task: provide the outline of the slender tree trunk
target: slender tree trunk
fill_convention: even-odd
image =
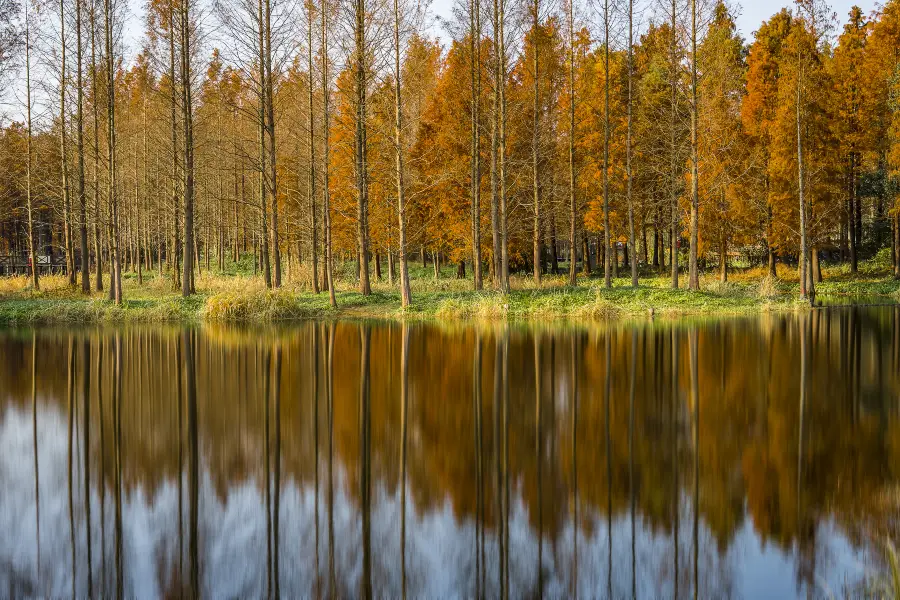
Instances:
[[[680,223],[677,192],[678,181],[677,162],[677,93],[678,79],[677,72],[679,64],[677,57],[677,12],[676,0],[672,0],[671,4],[670,25],[670,67],[671,117],[670,132],[671,136],[670,161],[670,206],[671,210],[670,255],[671,279],[673,288],[678,289],[678,239],[680,235],[679,227]]]
[[[724,235],[721,237],[720,248],[719,264],[720,278],[721,283],[727,282],[727,239]]]
[[[638,266],[636,246],[634,218],[633,185],[632,157],[633,97],[633,10],[634,0],[628,0],[628,38],[627,61],[627,122],[626,145],[626,174],[627,184],[626,193],[628,208],[629,246],[631,254],[631,281],[632,287],[638,287]]]
[[[82,293],[89,294],[91,289],[90,282],[87,219],[87,209],[85,187],[84,136],[83,87],[83,57],[82,34],[82,0],[76,0],[76,137],[77,159],[77,188],[78,204],[80,211],[80,221],[79,225],[81,258],[80,263]]]
[[[272,227],[271,231],[272,239],[272,259],[274,263],[273,284],[275,288],[281,287],[281,262],[279,225],[278,221],[276,151],[274,112],[274,88],[272,68],[271,21],[271,5],[270,0],[265,0],[265,20],[264,24],[265,38],[265,49],[263,55],[264,74],[266,102],[266,134],[268,157],[267,166],[269,170],[268,184],[272,205]]]
[[[355,64],[356,118],[355,149],[357,197],[357,225],[359,268],[359,291],[363,296],[371,295],[368,261],[369,256],[368,239],[368,189],[367,156],[367,133],[366,129],[367,107],[366,41],[365,37],[366,19],[366,9],[365,0],[355,0],[355,41],[354,58]]]
[[[480,119],[481,85],[481,41],[480,0],[472,0],[469,8],[470,24],[471,100],[471,192],[472,248],[474,285],[476,291],[483,289],[483,281],[481,251],[481,190]]]
[[[894,275],[895,279],[900,279],[900,213],[894,216],[894,269]]]
[[[500,290],[504,293],[509,293],[508,216],[506,178],[506,129],[507,125],[506,78],[505,15],[505,0],[495,0],[495,18],[497,22],[497,79],[496,84],[499,88],[498,143],[499,210],[500,214],[500,244],[501,248],[500,271]]]
[[[24,5],[25,17],[25,48],[26,104],[26,203],[28,222],[28,232],[29,254],[31,262],[31,271],[32,287],[34,291],[40,291],[39,261],[36,234],[34,201],[32,191],[32,170],[33,160],[32,137],[32,114],[30,54],[31,48],[30,24],[27,1]]]
[[[697,0],[691,0],[691,152],[691,197],[690,230],[689,277],[689,290],[699,290],[698,247],[699,241],[699,194],[698,119],[698,86],[697,63]]]
[[[575,286],[577,282],[576,269],[577,243],[576,236],[577,212],[576,193],[575,150],[575,52],[574,31],[574,0],[566,0],[566,14],[568,30],[568,78],[569,90],[568,123],[569,127],[568,150],[569,237],[570,257],[569,263],[568,282],[570,286]]]
[[[122,266],[120,244],[119,216],[118,197],[116,188],[117,184],[115,102],[115,74],[113,9],[111,5],[111,0],[104,0],[104,19],[106,71],[107,85],[107,116],[108,140],[107,159],[109,172],[108,177],[108,196],[110,204],[112,258],[114,267],[111,279],[110,292],[114,294],[115,304],[122,304]]]
[[[858,241],[857,230],[855,224],[855,218],[856,204],[858,203],[855,167],[855,156],[852,152],[849,159],[850,160],[848,182],[849,202],[847,220],[847,227],[849,236],[850,250],[851,272],[858,273]]]
[[[265,55],[266,51],[263,0],[258,0],[257,5],[259,29],[258,43],[259,59],[259,116],[258,140],[259,148],[259,181],[260,203],[262,222],[261,240],[262,244],[262,262],[265,284],[267,288],[272,289],[272,276],[269,251],[269,237],[267,197],[268,191],[266,161],[267,163],[266,130],[267,110],[266,105],[269,100],[267,96],[267,87],[265,81]]]
[[[93,138],[92,155],[92,175],[94,216],[93,223],[95,266],[95,288],[98,292],[103,290],[102,270],[102,263],[103,259],[100,222],[101,218],[99,166],[100,161],[99,157],[100,133],[98,111],[98,99],[96,49],[96,1],[92,0],[89,25],[90,29],[91,60],[92,130]]]
[[[63,208],[64,214],[64,241],[68,282],[69,286],[74,286],[76,281],[75,276],[75,265],[72,235],[71,213],[72,211],[68,175],[68,164],[66,134],[67,125],[66,92],[67,83],[66,66],[66,17],[64,0],[59,1],[61,55],[59,89],[60,111],[59,115],[60,121],[59,125],[60,129],[59,140],[60,146]]]
[[[309,165],[308,188],[308,200],[310,212],[311,230],[311,247],[312,281],[313,290],[314,294],[319,294],[318,269],[318,250],[316,208],[316,192],[315,188],[316,178],[315,145],[314,114],[313,52],[313,29],[314,17],[312,0],[308,0],[308,34],[307,38],[308,46],[308,140],[309,148],[308,153]]]
[[[321,0],[320,4],[321,30],[321,44],[320,53],[322,62],[323,126],[323,205],[325,232],[325,237],[323,241],[325,246],[325,268],[330,305],[333,309],[337,307],[334,287],[333,268],[334,261],[333,254],[331,221],[329,176],[330,158],[330,93],[328,49],[328,8],[326,0]]]
[[[180,0],[181,38],[182,121],[184,144],[184,186],[184,243],[183,247],[184,265],[182,284],[182,295],[186,297],[194,293],[194,284],[193,270],[195,257],[194,190],[194,154],[191,76],[190,23],[190,0]]]
[[[179,291],[182,287],[180,261],[181,232],[179,186],[179,157],[177,111],[178,100],[176,83],[178,74],[175,67],[175,54],[176,17],[175,0],[169,0],[169,73],[171,85],[170,102],[170,123],[172,152],[171,157],[171,198],[173,221],[171,244],[171,258],[173,288]]]
[[[538,161],[540,132],[540,90],[539,79],[540,29],[539,0],[533,0],[531,8],[532,12],[533,58],[533,74],[532,157],[532,197],[534,218],[533,225],[533,254],[534,260],[533,271],[535,284],[540,285],[542,268],[541,219],[539,172],[539,165]]]
[[[660,261],[660,251],[661,243],[659,229],[655,221],[653,228],[653,243],[652,266],[657,270],[661,268]],[[658,214],[657,217],[658,220]]]
[[[406,227],[404,175],[404,154],[402,96],[401,76],[402,72],[400,60],[401,51],[400,44],[400,10],[398,0],[394,0],[393,4],[394,12],[394,68],[395,72],[394,103],[395,112],[394,117],[395,175],[397,190],[397,202],[399,237],[401,307],[405,308],[409,306],[411,299],[411,294],[407,260],[406,239]],[[390,257],[391,265],[393,271],[393,259]],[[476,289],[480,283],[476,281]],[[481,275],[476,275],[477,280]]]
[[[800,295],[802,299],[814,298],[814,288],[807,286],[813,280],[810,275],[806,216],[805,185],[805,169],[802,138],[802,65],[801,58],[798,53],[798,74],[796,94],[796,134],[798,169],[799,212],[800,222]]]
[[[559,275],[558,252],[556,222],[555,215],[551,213],[549,221],[550,229],[550,247],[551,271],[554,275]]]
[[[493,0],[492,25],[492,37],[495,63],[494,68],[495,79],[492,94],[491,133],[491,162],[490,167],[492,246],[492,266],[493,288],[502,289],[501,264],[502,253],[501,246],[499,202],[499,155],[500,89],[501,85],[500,72],[500,55],[499,0]]]
[[[603,163],[603,210],[604,230],[603,234],[604,252],[604,284],[606,288],[612,288],[612,276],[610,260],[611,253],[606,251],[609,247],[612,239],[609,220],[609,156],[610,134],[610,91],[609,50],[610,38],[609,34],[610,18],[610,0],[604,0],[604,14],[603,18],[604,28],[604,136]]]
[[[812,246],[810,250],[811,258],[811,266],[812,278],[814,283],[821,283],[823,279],[822,274],[820,261],[818,248],[816,246]]]
[[[776,278],[777,276],[777,258],[773,242],[773,230],[772,221],[773,223],[772,208],[770,204],[767,208],[767,242],[768,264],[768,272],[771,277]],[[768,177],[766,185],[768,191]]]

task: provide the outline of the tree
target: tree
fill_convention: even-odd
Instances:
[[[113,265],[111,272],[110,292],[116,304],[122,304],[122,272],[119,223],[119,207],[117,191],[116,133],[115,82],[114,7],[113,0],[104,0],[104,22],[106,71],[107,125],[107,164],[108,174],[107,179],[108,187],[107,194],[110,207],[110,216],[109,235]]]
[[[689,271],[689,289],[696,291],[699,287],[698,249],[699,241],[699,167],[698,146],[699,142],[698,133],[698,102],[697,37],[698,27],[697,0],[691,0],[691,51],[690,55],[691,73],[691,99],[690,103],[691,113],[691,188]]]
[[[357,198],[357,226],[359,273],[359,290],[362,295],[366,296],[371,294],[368,263],[369,259],[368,196],[367,132],[366,128],[367,108],[366,104],[368,94],[367,81],[366,8],[365,0],[354,0],[354,47],[353,54],[355,102],[355,135],[354,139],[355,159],[355,171]]]
[[[776,124],[776,113],[778,106],[778,92],[784,52],[783,47],[792,27],[792,16],[786,8],[781,11],[762,24],[755,34],[755,39],[749,48],[746,88],[746,98],[741,107],[741,114],[744,131],[748,134],[751,156],[749,197],[763,198],[758,208],[764,227],[769,275],[776,277],[776,251],[777,245],[774,206],[776,192],[772,178],[772,155]]]
[[[627,189],[626,194],[628,214],[628,249],[631,260],[631,281],[632,287],[638,287],[638,260],[635,240],[633,182],[632,158],[633,150],[632,138],[633,124],[633,87],[634,67],[633,62],[634,44],[633,35],[634,1],[628,0],[628,29],[627,52],[627,123],[626,146],[626,169]]]
[[[568,167],[569,233],[569,263],[568,282],[571,287],[577,285],[576,268],[577,245],[576,240],[576,226],[578,220],[576,198],[575,136],[576,95],[575,90],[575,47],[574,0],[566,0],[565,4],[567,35],[567,39],[568,107],[567,113],[568,121],[567,141]]]
[[[841,235],[843,244],[849,243],[851,272],[856,273],[858,269],[858,256],[862,232],[861,211],[861,199],[859,195],[859,180],[864,155],[868,153],[871,147],[868,124],[876,121],[871,113],[871,95],[868,81],[872,79],[866,71],[866,45],[870,27],[859,7],[853,7],[849,14],[849,19],[838,39],[832,60],[827,64],[831,66],[837,112],[836,127],[843,160],[846,200]]]
[[[397,212],[399,236],[400,279],[401,305],[404,309],[410,305],[411,297],[407,258],[406,222],[404,170],[404,158],[405,146],[403,138],[403,112],[401,76],[400,17],[399,0],[393,1],[394,24],[393,34],[394,48],[394,129],[395,175],[397,194]],[[474,260],[481,261],[477,255]],[[481,275],[476,274],[476,279]]]
[[[32,152],[33,140],[31,76],[31,25],[28,12],[28,2],[26,2],[24,18],[25,30],[25,75],[26,97],[26,196],[27,218],[27,230],[32,279],[32,288],[36,291],[40,290],[39,263],[37,252],[37,245],[35,223],[35,211],[32,187],[32,173],[33,157]]]
[[[616,243],[611,234],[609,216],[609,204],[610,134],[610,64],[609,60],[610,52],[610,0],[604,0],[603,17],[604,38],[603,47],[604,82],[603,162],[602,170],[603,190],[603,233],[604,255],[604,284],[606,288],[612,288],[612,277],[611,266],[612,260],[611,251],[615,251]]]
[[[720,281],[727,281],[728,255],[729,245],[736,241],[740,243],[751,240],[738,237],[750,229],[752,219],[748,224],[748,211],[741,205],[750,193],[747,186],[742,185],[749,161],[747,147],[748,138],[742,128],[741,113],[744,96],[746,67],[742,40],[738,34],[732,17],[724,3],[720,2],[715,6],[713,18],[698,49],[697,62],[704,75],[698,84],[698,93],[705,100],[698,108],[697,125],[699,136],[697,152],[698,170],[704,174],[698,185],[698,192],[701,202],[698,218],[698,252],[702,256],[712,247],[718,251]]]
[[[181,97],[183,145],[183,161],[184,225],[182,254],[184,263],[181,288],[183,297],[187,297],[195,293],[193,267],[195,258],[194,253],[195,246],[194,239],[195,232],[194,213],[194,156],[193,119],[192,77],[191,62],[191,32],[190,0],[180,0],[180,44],[181,70],[180,74],[182,98]]]
[[[481,240],[481,148],[481,122],[480,124],[482,85],[482,48],[481,5],[480,0],[469,0],[469,54],[471,66],[470,71],[471,84],[470,89],[471,137],[471,201],[473,284],[476,291],[482,290],[483,286]]]
[[[76,8],[76,141],[77,167],[77,197],[80,214],[79,228],[80,236],[80,252],[81,289],[84,294],[90,294],[89,261],[87,223],[87,208],[85,188],[84,130],[84,115],[83,106],[84,100],[83,67],[82,20],[82,0],[75,0]]]

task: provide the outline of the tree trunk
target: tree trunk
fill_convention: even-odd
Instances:
[[[653,250],[652,265],[655,270],[660,270],[660,238],[659,229],[655,223],[653,229]]]
[[[626,193],[628,209],[629,247],[631,254],[631,284],[634,288],[638,287],[638,263],[637,259],[634,217],[632,158],[633,82],[633,8],[634,0],[629,0],[628,7],[628,38],[627,61],[627,121],[626,144],[626,174],[627,184]]]
[[[83,93],[84,92],[83,79],[82,15],[82,1],[76,1],[76,141],[77,163],[77,198],[80,211],[80,221],[79,225],[81,262],[80,266],[81,278],[81,290],[83,294],[89,294],[91,289],[90,282],[87,219],[87,209],[85,187],[84,132]]]
[[[500,289],[504,294],[509,292],[508,214],[506,180],[507,159],[506,154],[506,133],[507,122],[506,79],[507,74],[506,65],[505,26],[505,0],[494,0],[495,4],[496,18],[498,23],[497,54],[497,80],[495,85],[499,88],[499,134],[498,139],[499,189],[500,231],[501,259],[500,264]]]
[[[582,255],[582,271],[585,276],[590,276],[591,272],[590,251],[588,237],[586,232],[582,231],[581,249]]]
[[[847,220],[850,248],[851,273],[858,273],[858,237],[855,222],[856,206],[857,200],[856,196],[855,157],[852,152],[849,157],[848,190],[848,209]]]
[[[678,184],[677,159],[678,144],[677,135],[677,96],[678,82],[677,71],[679,66],[677,52],[677,11],[676,0],[672,0],[671,4],[670,23],[670,82],[671,138],[669,174],[671,227],[670,232],[670,256],[671,282],[672,288],[677,289],[679,285],[678,257],[677,240],[680,234],[679,229],[679,224],[677,188]]]
[[[720,277],[720,281],[724,283],[727,282],[728,273],[727,270],[727,240],[725,236],[722,236],[720,244],[719,269]]]
[[[820,261],[819,252],[817,247],[813,246],[811,250],[811,265],[813,277],[815,283],[821,283],[823,279]]]
[[[900,214],[894,215],[894,279],[900,279]]]
[[[321,42],[320,53],[323,58],[322,63],[323,124],[323,206],[325,230],[325,267],[330,306],[337,309],[334,282],[333,267],[334,263],[332,239],[330,201],[330,180],[329,176],[330,158],[330,85],[327,55],[328,57],[328,11],[323,0],[320,5],[321,27]]]
[[[805,300],[808,296],[808,253],[806,223],[805,180],[805,170],[802,139],[802,110],[801,106],[802,94],[802,63],[798,53],[798,73],[796,95],[796,139],[798,166],[799,214],[800,222],[800,250],[799,261],[800,283],[800,297]]]
[[[481,9],[479,0],[472,0],[469,7],[470,27],[471,97],[471,187],[472,255],[474,280],[473,285],[476,291],[483,289],[483,280],[481,256],[481,210],[480,205],[481,195],[480,132],[481,66],[481,32],[480,13]],[[395,44],[398,48],[395,68],[399,82],[399,46],[397,28],[398,22],[395,18]],[[395,16],[398,12],[397,0],[395,0]],[[397,104],[399,107],[399,85],[398,88]]]
[[[556,221],[555,216],[551,214],[550,221],[550,249],[551,271],[554,275],[559,275],[559,268],[558,249],[556,227]]]
[[[407,254],[405,201],[404,172],[403,158],[404,150],[402,132],[403,123],[400,51],[400,23],[399,4],[398,0],[394,0],[394,40],[395,54],[394,58],[395,80],[394,98],[395,110],[394,134],[396,181],[397,189],[400,268],[400,280],[401,306],[406,309],[411,301],[411,293],[408,269]],[[475,249],[477,261],[480,251],[480,240],[476,227]],[[480,289],[480,269],[476,266],[476,289]],[[473,168],[474,172],[478,173],[477,163]],[[393,273],[393,261],[391,257],[391,270]],[[480,187],[475,183],[474,188]]]
[[[108,181],[108,196],[110,204],[111,229],[110,233],[113,265],[110,290],[117,305],[122,304],[122,266],[120,246],[118,199],[116,188],[117,184],[115,104],[115,72],[113,11],[110,0],[104,0],[104,19],[107,96],[107,111],[108,143],[107,161],[109,170]]]
[[[66,257],[66,269],[69,286],[74,286],[76,281],[75,276],[75,265],[72,235],[71,212],[72,212],[68,177],[68,166],[66,132],[67,127],[66,122],[67,115],[66,102],[66,35],[65,31],[66,19],[64,0],[59,1],[61,56],[60,60],[59,97],[60,102],[59,123],[60,132],[59,137],[61,162],[62,192],[64,219],[64,245]]]
[[[534,218],[533,223],[533,238],[534,280],[537,285],[541,284],[542,262],[541,214],[538,153],[540,118],[539,54],[540,44],[539,0],[533,0],[531,9],[532,13],[533,57],[533,74],[532,155],[532,197]]]
[[[92,119],[93,147],[92,181],[93,185],[94,224],[95,282],[95,289],[103,292],[102,267],[102,247],[100,222],[101,218],[99,168],[99,133],[97,73],[96,56],[96,17],[95,6],[92,2],[90,14],[91,73]]]
[[[569,273],[569,286],[575,286],[577,282],[576,273],[576,262],[577,248],[576,233],[577,211],[576,198],[575,149],[575,79],[574,28],[574,14],[573,0],[566,0],[566,14],[568,29],[568,57],[569,111],[568,116],[569,134],[568,138],[569,214],[569,244],[570,250]]]
[[[697,64],[697,0],[691,0],[691,200],[690,223],[689,276],[689,290],[699,290],[698,248],[699,242],[699,163],[698,150],[698,87]]]
[[[609,173],[610,127],[610,72],[609,68],[610,42],[609,30],[610,26],[610,0],[604,0],[604,12],[603,16],[604,38],[604,133],[603,160],[603,206],[604,284],[606,288],[612,288],[612,276],[610,260],[610,253],[605,251],[611,242],[609,215]]]
[[[490,167],[491,199],[492,255],[493,288],[502,289],[502,268],[501,261],[502,257],[500,227],[499,196],[499,156],[500,104],[501,72],[500,49],[499,4],[500,0],[493,0],[493,43],[495,66],[495,79],[492,96],[491,133],[491,163]]]
[[[396,279],[396,272],[395,255],[393,250],[389,249],[387,254],[388,274],[388,280],[390,285],[393,286],[393,284]]]
[[[264,23],[265,37],[264,66],[266,94],[267,101],[265,105],[267,113],[266,124],[269,175],[268,182],[270,187],[269,192],[272,204],[272,227],[271,231],[272,239],[272,259],[274,263],[274,279],[273,284],[275,288],[281,287],[281,270],[280,239],[278,219],[277,190],[276,147],[274,113],[274,89],[272,69],[271,20],[271,9],[270,0],[265,0],[265,19]],[[189,0],[181,0],[185,3]]]
[[[307,57],[308,75],[308,154],[309,164],[308,187],[308,201],[310,213],[311,235],[312,288],[315,294],[319,294],[318,269],[317,227],[316,210],[316,192],[315,188],[316,180],[315,145],[314,112],[313,56],[313,26],[314,20],[312,0],[309,0],[308,5]]]
[[[28,236],[29,254],[31,262],[31,273],[32,287],[34,291],[40,291],[39,260],[37,252],[38,242],[36,238],[34,201],[32,193],[32,170],[33,160],[32,137],[32,113],[30,55],[31,48],[30,23],[28,13],[28,3],[24,3],[25,18],[24,22],[25,28],[26,119],[26,203],[28,223]]]
[[[184,265],[182,284],[182,295],[186,297],[194,293],[193,267],[195,259],[194,250],[195,246],[194,207],[194,168],[193,113],[192,108],[190,31],[189,0],[180,0],[181,37],[182,124],[184,143],[183,159],[184,163],[184,245],[183,249]]]
[[[175,0],[169,0],[169,74],[171,83],[170,106],[170,119],[172,154],[171,173],[171,199],[173,215],[173,225],[171,243],[171,256],[173,285],[175,290],[182,290],[180,257],[181,235],[179,184],[179,160],[177,107],[178,103],[176,82],[178,74],[175,67],[175,51],[176,19]]]
[[[267,88],[265,80],[266,69],[264,56],[266,51],[264,22],[265,16],[262,0],[257,1],[257,17],[259,25],[258,48],[260,61],[258,65],[260,79],[258,88],[259,104],[258,118],[259,185],[261,215],[262,219],[261,245],[263,274],[266,287],[271,289],[273,285],[269,250],[268,203],[268,191],[269,187],[266,180],[268,174],[266,164],[268,158],[266,140],[266,123],[268,115],[266,104],[270,100],[267,96]],[[188,271],[187,260],[185,257],[185,271]]]
[[[366,103],[367,99],[366,62],[367,51],[365,38],[366,22],[366,9],[365,0],[355,0],[355,54],[356,120],[355,147],[357,198],[357,218],[358,252],[360,257],[359,290],[362,295],[367,296],[371,293],[368,266],[368,186],[367,163]]]

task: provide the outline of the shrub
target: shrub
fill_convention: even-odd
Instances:
[[[319,315],[322,311],[310,305],[301,303],[296,295],[287,291],[264,291],[246,293],[224,292],[208,297],[202,311],[203,318],[209,321],[274,321],[311,318]]]
[[[758,297],[764,299],[775,299],[779,294],[778,280],[770,275],[766,275],[758,283],[756,292]]]

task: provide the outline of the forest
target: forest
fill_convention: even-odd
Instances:
[[[887,277],[900,278],[900,0],[890,0],[870,15],[855,7],[840,19],[822,0],[798,0],[761,23],[746,41],[734,23],[739,6],[712,0],[562,0],[464,0],[437,26],[427,5],[406,0],[149,0],[135,16],[121,0],[1,0],[0,71],[4,86],[0,142],[0,268],[36,293],[45,275],[65,273],[68,287],[121,304],[124,278],[162,281],[168,291],[194,295],[199,274],[254,274],[270,289],[285,286],[328,295],[334,308],[338,283],[368,297],[374,281],[398,290],[403,308],[411,303],[410,271],[439,280],[446,266],[471,289],[509,292],[513,284],[577,286],[579,276],[602,275],[604,288],[639,286],[642,279],[664,279],[673,288],[701,289],[701,280],[726,282],[731,270],[755,268],[764,276],[778,277],[780,264],[795,273],[800,298],[814,297],[826,264],[846,264],[852,278],[865,260],[881,259]]]

